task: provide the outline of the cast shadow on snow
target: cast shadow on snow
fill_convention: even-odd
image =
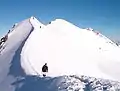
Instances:
[[[11,64],[10,69],[8,75],[11,75],[15,77],[25,76],[25,73],[21,66],[20,59],[20,55],[23,47],[26,41],[33,30],[33,26],[30,32],[26,38],[21,44],[18,49],[17,49],[13,58],[10,64]]]
[[[15,91],[54,91],[53,88],[55,89],[55,87],[52,87],[52,89],[50,89],[51,82],[52,82],[57,78],[41,78],[36,76],[32,76],[26,75],[24,71],[21,66],[20,61],[20,55],[23,47],[26,41],[31,33],[33,29],[33,27],[31,31],[29,34],[25,40],[24,40],[16,51],[14,56],[10,64],[11,64],[10,69],[8,75],[13,75],[11,76],[15,77],[16,80],[10,84],[15,87]]]
[[[22,68],[20,64],[21,64],[20,61],[20,54],[25,41],[24,41],[19,48],[15,53],[15,54],[11,62],[11,65],[9,69],[10,69],[8,75],[11,75],[15,77],[20,76],[25,76],[24,70]]]
[[[15,91],[57,91],[57,88],[54,87],[53,85],[53,88],[51,83],[54,82],[55,79],[58,79],[56,78],[42,78],[35,76],[26,76],[23,80],[19,80],[15,82],[14,82],[11,84],[16,86],[16,87]],[[22,86],[19,86],[19,84],[22,84]]]
[[[35,76],[26,75],[24,71],[21,66],[20,61],[20,55],[23,47],[26,41],[31,33],[33,29],[33,27],[31,31],[29,34],[25,40],[24,40],[16,51],[14,56],[10,64],[11,64],[10,69],[8,75],[10,75],[14,76],[16,80],[10,84],[15,87],[15,91],[56,91],[58,90],[57,86],[53,86],[56,84],[53,84],[55,80],[56,80],[60,77],[50,78],[47,77],[43,78]],[[87,89],[84,91],[88,91]],[[89,86],[88,87],[89,89]]]

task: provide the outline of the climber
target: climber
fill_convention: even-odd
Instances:
[[[120,44],[116,43],[117,46],[120,46],[118,45]]]
[[[48,68],[47,63],[45,63],[42,68],[43,75],[45,78],[47,71],[48,73]]]
[[[51,22],[48,23],[51,24]]]
[[[15,24],[11,27],[14,28],[15,28],[16,24]]]
[[[1,38],[1,42],[6,42],[8,38],[8,35],[5,35],[5,37]]]
[[[2,46],[3,40],[2,42],[3,38],[1,38],[0,41],[0,48],[1,50]]]
[[[0,39],[0,47],[2,45],[2,41]]]
[[[8,34],[12,31],[9,30],[7,34]]]
[[[4,42],[5,38],[3,38],[5,37],[1,38],[1,42]]]

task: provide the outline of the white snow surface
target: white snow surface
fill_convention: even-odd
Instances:
[[[51,24],[46,25],[46,26],[41,23],[35,18],[31,17],[30,21],[34,28],[33,32],[31,34],[27,40],[23,48],[22,47],[21,58],[21,63],[22,67],[26,73],[26,74],[33,75],[42,75],[41,69],[44,64],[47,63],[49,68],[49,72],[48,72],[47,76],[53,77],[65,75],[83,75],[95,77],[100,78],[115,80],[120,81],[120,55],[119,57],[120,51],[120,47],[119,47],[109,39],[101,34],[97,35],[94,31],[90,31],[86,29],[82,29],[62,19],[55,19],[57,20],[51,22]]]
[[[3,91],[119,91],[120,89],[119,76],[120,78],[119,67],[119,57],[120,47],[119,47],[109,39],[100,33],[98,34],[93,30],[82,29],[66,21],[61,19],[57,19],[49,24],[45,26],[34,17],[32,17],[14,25],[13,26],[8,34],[8,38],[6,42],[1,46],[0,51],[0,90]],[[41,69],[45,62],[48,62],[49,71],[47,75],[49,77],[42,77]],[[111,81],[115,79],[117,81]]]

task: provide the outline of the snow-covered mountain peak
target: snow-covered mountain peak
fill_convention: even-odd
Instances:
[[[41,74],[41,70],[40,70],[43,64],[47,62],[49,66],[49,71],[48,76],[53,76],[51,77],[57,76],[75,74],[82,75],[86,75],[101,78],[106,78],[114,80],[119,80],[118,75],[116,79],[116,77],[115,76],[119,74],[119,70],[116,71],[116,75],[110,72],[112,71],[113,73],[115,69],[112,65],[109,65],[110,63],[115,65],[114,66],[119,69],[119,64],[118,66],[116,62],[120,60],[118,55],[120,51],[117,51],[117,47],[113,45],[106,42],[106,39],[98,35],[92,31],[87,31],[89,30],[79,28],[72,24],[64,20],[60,19],[55,19],[57,20],[53,21],[44,28],[36,28],[35,30],[40,30],[36,32],[34,30],[29,37],[29,38],[26,42],[21,53],[21,63],[23,68],[27,74],[35,75],[39,74],[40,75]],[[32,67],[27,63],[29,61],[30,64],[32,64]],[[37,23],[32,21],[33,25]],[[114,54],[117,52],[116,56]],[[106,72],[103,71],[107,70],[106,71]],[[112,61],[115,60],[117,61]],[[102,69],[104,68],[105,70]]]
[[[84,91],[84,89],[87,89],[95,91],[99,89],[103,89],[102,90],[111,88],[111,86],[115,89],[119,89],[119,82],[113,82],[103,79],[107,79],[120,81],[120,67],[120,58],[119,56],[120,52],[120,48],[116,45],[109,39],[103,35],[92,30],[90,32],[89,30],[80,28],[65,20],[61,19],[57,19],[53,21],[47,25],[42,24],[36,17],[32,17],[28,19],[21,22],[14,26],[10,32],[5,35],[9,34],[8,35],[8,39],[2,44],[0,51],[0,89],[3,91],[71,91],[69,90],[76,91]],[[48,65],[48,70],[47,77],[43,78],[41,69],[46,62]],[[68,76],[72,74],[74,76]],[[108,90],[111,91],[113,90]]]
[[[73,24],[63,19],[56,19],[53,21],[51,21],[51,24],[55,24],[53,25],[58,27],[59,26],[69,27],[73,28],[77,28],[78,27]],[[80,29],[80,28],[79,27],[79,29]]]
[[[38,18],[32,17],[30,18],[30,22],[35,29],[40,29],[40,28],[45,26],[45,25],[41,23],[41,22],[36,19]]]

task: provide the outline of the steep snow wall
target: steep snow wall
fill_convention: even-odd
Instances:
[[[94,77],[103,78],[107,79],[118,80],[120,81],[120,70],[116,70],[120,68],[120,59],[119,55],[120,51],[120,48],[113,43],[110,42],[112,41],[102,35],[98,35],[92,31],[89,31],[85,29],[81,29],[66,21],[61,19],[57,19],[57,20],[51,22],[51,24],[50,24],[45,27],[39,28],[41,27],[36,27],[36,23],[31,20],[32,25],[33,23],[34,30],[25,44],[22,51],[21,62],[23,68],[27,74],[36,75],[42,75],[41,70],[42,66],[47,62],[48,63],[49,71],[48,76],[52,76],[52,77],[64,75],[70,75],[74,74],[81,75],[86,75]]]
[[[25,20],[18,24],[9,35],[11,35],[8,38],[8,39],[5,43],[2,48],[5,48],[0,50],[3,50],[1,51],[0,60],[0,90],[3,91],[14,91],[15,89],[15,88],[12,84],[13,82],[17,80],[18,77],[21,77],[25,75],[24,71],[21,67],[20,62],[20,56],[22,48],[23,47],[25,42],[30,34],[33,30],[33,28],[29,20],[30,19]]]
[[[34,68],[34,67],[30,61],[29,57],[26,53],[26,51],[29,51],[29,46],[31,46],[34,42],[33,43],[31,42],[31,44],[28,44],[28,40],[27,40],[24,47],[23,48],[21,54],[21,66],[23,67],[25,72],[27,73],[25,74],[34,75],[40,75],[38,73]],[[30,20],[31,23],[33,27],[34,27],[34,32],[30,33],[32,34],[29,36],[29,39],[31,39],[31,36],[35,31],[36,35],[37,34],[36,36],[40,36],[40,33],[38,33],[42,31],[40,30],[46,26],[44,25],[38,21],[35,17],[31,17]],[[36,42],[40,40],[39,39],[35,38],[31,41],[36,41]],[[30,45],[28,46],[26,48],[26,45]],[[32,73],[36,73],[37,74],[32,74]],[[35,53],[36,55],[39,53]],[[39,47],[38,45],[37,47]]]

